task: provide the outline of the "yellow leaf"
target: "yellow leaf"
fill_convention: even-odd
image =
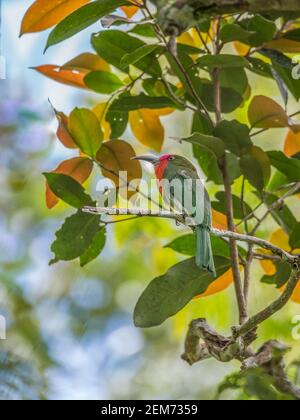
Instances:
[[[83,53],[69,61],[62,66],[62,69],[67,70],[76,70],[82,73],[87,73],[91,71],[105,71],[109,72],[110,68],[109,64],[96,54],[90,53]]]
[[[183,44],[194,47],[196,47],[194,38],[192,36],[190,32],[184,32],[177,38],[177,42]]]
[[[129,116],[129,120],[132,131],[136,138],[144,145],[158,152],[161,151],[164,139],[164,128],[160,121],[159,117],[155,110],[147,109],[143,109],[139,110],[130,112]]]
[[[263,95],[259,95],[254,97],[249,105],[248,114],[249,121],[252,127],[269,129],[267,128],[280,128],[289,127],[292,131],[296,133],[300,131],[300,124],[292,119],[288,117],[286,111],[277,103],[272,99]]]
[[[250,123],[252,127],[261,128],[278,128],[287,127],[289,124],[287,115],[284,109],[272,99],[262,95],[254,97],[249,107],[248,111],[248,115]]]
[[[97,117],[101,125],[104,136],[104,140],[108,140],[110,139],[111,129],[109,124],[105,119],[107,108],[107,103],[100,103],[94,107],[93,111]]]
[[[235,49],[239,55],[244,56],[246,56],[248,53],[250,48],[249,46],[238,41],[235,41],[233,44]]]
[[[177,38],[177,42],[193,47],[197,48],[201,48],[204,44],[202,41],[203,39],[207,46],[208,45],[212,42],[211,41],[213,34],[213,24],[209,32],[210,36],[209,37],[207,33],[201,33],[201,37],[198,32],[195,28],[193,28],[188,31],[183,33]]]
[[[81,157],[77,157],[63,162],[52,172],[55,173],[67,175],[71,177],[81,184],[85,182],[89,177],[91,173],[93,168],[93,164],[91,160],[87,158]],[[46,183],[46,203],[48,208],[51,209],[60,201],[51,190],[47,182]]]
[[[157,116],[167,116],[173,113],[175,110],[171,108],[164,108],[160,109],[157,109],[153,110],[154,114],[155,112]]]
[[[27,33],[39,32],[47,29],[59,23],[67,16],[76,10],[90,1],[91,0],[36,0],[29,8],[25,14],[21,26],[21,31],[20,35]]]

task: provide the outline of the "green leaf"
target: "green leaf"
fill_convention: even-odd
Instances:
[[[199,73],[194,61],[190,56],[183,51],[181,46],[178,44],[178,60],[174,59],[174,58],[170,53],[166,53],[165,55],[171,67],[171,70],[181,83],[185,91],[188,95],[189,99],[193,104],[195,100],[194,95],[195,91],[197,95],[201,97],[202,93],[202,83],[199,77]],[[187,79],[186,74],[189,76],[189,79],[192,83],[193,89]]]
[[[286,176],[280,172],[279,171],[275,171],[267,187],[267,190],[271,192],[276,192],[279,190],[286,189],[284,188],[289,188],[288,186],[289,182]]]
[[[109,72],[103,71],[95,71],[89,73],[85,76],[84,81],[87,87],[98,93],[105,94],[110,94],[114,92],[124,86],[123,82],[114,74]]]
[[[112,103],[108,109],[106,115],[106,120],[109,124],[111,129],[111,139],[117,139],[121,137],[125,131],[127,127],[129,118],[129,114],[128,111],[115,111],[112,109],[114,105],[114,101]],[[122,94],[119,98],[124,97],[122,96],[127,96],[127,94]]]
[[[121,70],[125,70],[122,64],[122,59],[127,55],[133,53],[137,50],[147,45],[141,40],[122,31],[116,30],[106,30],[92,36],[92,44],[97,53],[106,61]],[[160,66],[156,57],[156,53],[153,51],[141,60],[135,63],[135,67],[153,76],[159,76],[161,72]]]
[[[283,152],[279,151],[272,151],[267,153],[270,159],[272,165],[286,176],[290,182],[299,182],[300,176],[300,160],[294,158],[290,158],[286,156]]]
[[[217,159],[222,157],[225,153],[225,147],[224,143],[220,138],[212,136],[199,133],[194,133],[193,135],[187,138],[184,138],[181,140],[192,144],[204,150],[214,154],[214,155]]]
[[[132,111],[142,109],[151,109],[172,108],[177,107],[172,100],[167,97],[151,97],[146,95],[142,93],[142,94],[135,96],[126,96],[120,97],[116,100],[115,100],[110,108],[111,111],[115,112],[119,112]]]
[[[77,213],[66,219],[62,227],[56,234],[56,239],[50,248],[56,257],[49,264],[53,264],[59,261],[70,261],[75,259],[86,253],[91,246],[96,235],[99,231],[100,220],[100,216],[83,213],[80,209]]]
[[[214,279],[209,273],[196,266],[194,257],[180,263],[170,268],[167,273],[153,280],[142,294],[136,306],[134,314],[134,322],[137,327],[145,328],[152,327],[162,324],[168,318],[174,315],[178,312],[194,297],[205,292]],[[223,257],[216,257],[215,260],[218,278],[230,269],[230,260]]]
[[[223,185],[223,179],[221,171],[218,164],[218,160],[215,153],[203,147],[200,148],[198,145],[193,144],[193,153],[199,164],[202,170],[207,177],[208,180],[214,182],[218,185]],[[209,136],[213,134],[213,130],[214,128],[212,124],[204,115],[199,113],[195,113],[193,119],[192,132],[202,133]],[[232,154],[227,154],[227,164],[231,184],[236,179],[240,177],[241,173],[239,166],[239,162],[236,156]]]
[[[154,52],[158,55],[158,53],[163,51],[163,48],[156,44],[152,45],[148,44],[145,44],[139,48],[134,51],[123,56],[120,63],[123,69],[126,69],[129,65],[133,65],[135,64],[150,54]]]
[[[246,151],[251,148],[253,144],[250,138],[250,132],[249,127],[245,125],[240,123],[236,120],[228,121],[224,120],[219,123],[216,127],[214,131],[214,135],[222,139],[226,146],[227,150],[228,150],[238,156],[240,156]]]
[[[253,146],[242,156],[240,160],[240,164],[241,170],[246,179],[259,191],[263,191],[267,185],[270,179],[271,175],[271,167],[269,158],[267,153],[257,146]]]
[[[252,214],[253,212],[250,206],[246,203],[243,204],[241,200],[238,196],[234,195],[233,196],[233,200],[234,218],[240,220],[244,219],[246,217]],[[223,191],[216,193],[216,199],[219,201],[213,201],[212,204],[213,209],[223,214],[226,214],[226,208],[225,193]]]
[[[221,87],[221,108],[223,113],[231,113],[241,106],[244,101],[243,96],[239,94],[236,90],[229,88]],[[206,80],[202,80],[202,99],[208,111],[213,112],[215,111],[215,103],[214,88],[214,84]]]
[[[131,33],[144,37],[156,38],[156,33],[152,25],[150,24],[140,23],[142,24],[138,24],[128,31]]]
[[[201,58],[197,60],[197,64],[201,67],[214,68],[224,68],[245,67],[249,67],[249,63],[248,62],[244,57],[233,55],[225,54],[221,54],[223,55],[205,55],[201,56]]]
[[[248,19],[245,19],[240,22],[241,26],[248,31],[255,33],[251,35],[246,43],[252,46],[258,47],[262,45],[267,42],[272,41],[277,29],[276,24],[260,15],[256,14],[254,16]]]
[[[298,249],[300,248],[300,221],[294,228],[290,236],[289,243],[291,247],[293,250]]]
[[[247,75],[244,68],[240,68],[236,67],[237,68],[225,68],[221,70],[220,75],[220,79],[221,87],[225,88],[229,88],[232,89],[237,92],[241,95],[245,95],[244,94],[248,87],[249,86],[248,81]]]
[[[55,173],[43,173],[46,179],[52,192],[58,197],[71,206],[79,209],[87,205],[92,203],[92,198],[87,194],[85,192],[84,188],[75,180],[67,175]]]
[[[254,32],[250,32],[242,28],[240,25],[236,24],[225,24],[221,29],[220,34],[220,38],[224,43],[236,41],[244,42],[244,43],[248,41],[250,36],[254,34]]]
[[[74,12],[69,15],[58,24],[52,31],[49,36],[47,41],[46,50],[51,46],[59,43],[71,37],[77,33],[92,25],[103,17],[113,12],[117,8],[121,6],[130,4],[126,1],[122,0],[99,0],[88,4],[78,9]]]
[[[268,78],[272,78],[271,66],[267,63],[266,63],[262,60],[255,57],[248,57],[247,60],[248,60],[250,65],[249,70],[250,70],[254,73]]]
[[[274,275],[268,276],[270,275],[265,275],[261,280],[262,283],[268,284],[272,284],[276,285],[277,288],[280,288],[286,284],[289,279],[291,275],[291,268],[289,264],[283,261],[277,261],[273,263],[275,265],[276,269],[276,273]]]
[[[195,256],[196,252],[196,234],[187,234],[179,237],[174,240],[168,244],[163,247],[165,248],[169,248],[175,251],[184,255],[191,256]],[[218,256],[228,258],[230,258],[230,253],[229,244],[225,241],[219,237],[211,236],[211,240],[213,252],[214,256]],[[239,253],[245,257],[246,252],[243,248],[239,247]]]
[[[157,80],[157,78],[148,78],[142,81],[143,89],[144,89],[148,96],[155,96],[159,97],[164,96],[168,96],[168,92],[165,86],[161,80]],[[171,84],[169,84],[175,94],[177,90],[177,87]]]
[[[101,127],[99,122],[95,114],[91,111],[87,109],[83,108],[75,108],[71,114],[69,120],[68,128],[71,134],[74,141],[83,153],[84,153],[91,157],[95,157],[101,145],[103,139],[103,135]]]
[[[90,245],[86,250],[80,257],[80,266],[83,267],[85,266],[91,262],[98,257],[103,250],[106,242],[106,231],[104,227],[101,227],[97,233],[95,235]]]
[[[295,227],[297,223],[297,220],[292,212],[287,205],[283,205],[277,209],[272,211],[271,214],[273,218],[284,231],[289,235],[291,234]],[[279,197],[277,195],[264,192],[263,196],[263,200],[267,207],[271,206],[274,202],[278,201]]]
[[[300,99],[300,79],[297,79],[293,77],[292,72],[290,69],[274,64],[273,66],[276,71],[285,84],[289,91],[294,97],[297,101]]]
[[[283,38],[288,39],[290,40],[299,42],[300,40],[300,28],[296,28],[298,29],[294,29],[285,33],[284,32]]]

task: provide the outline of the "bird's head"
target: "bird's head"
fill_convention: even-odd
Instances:
[[[176,157],[176,155],[169,154],[165,154],[161,156],[150,155],[149,153],[149,155],[145,155],[139,156],[134,157],[133,160],[137,160],[144,161],[150,163],[154,166],[159,166],[167,164],[170,162],[175,161]]]
[[[176,161],[176,155],[169,154],[165,154],[161,156],[149,155],[145,155],[134,157],[133,159],[142,161],[147,162],[153,165],[154,167],[156,176],[158,180],[162,179],[166,168],[171,164]]]

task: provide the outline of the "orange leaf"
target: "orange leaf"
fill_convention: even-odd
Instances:
[[[227,228],[227,219],[225,215],[217,211],[213,210],[212,211],[213,226],[215,229],[226,230]]]
[[[83,157],[77,157],[64,161],[52,172],[67,175],[71,177],[80,183],[84,183],[89,177],[91,173],[93,168],[93,164],[91,160],[87,158]],[[51,209],[59,202],[59,200],[50,189],[48,183],[46,183],[46,203],[48,208]]]
[[[291,298],[292,301],[296,303],[300,303],[300,284],[299,282],[295,289]]]
[[[289,237],[282,229],[278,229],[271,235],[270,240],[271,243],[287,251],[290,251],[289,241]],[[261,265],[265,273],[270,276],[276,274],[276,268],[272,261],[265,260],[260,262]],[[300,282],[296,288],[292,296],[291,300],[297,303],[300,303]],[[270,252],[264,250],[260,250],[260,253],[263,254],[270,255]],[[282,292],[284,291],[286,286],[284,286],[279,290]],[[300,250],[293,251],[297,254],[300,252]]]
[[[93,111],[97,117],[101,125],[104,136],[104,140],[108,140],[110,139],[111,129],[109,124],[105,119],[107,108],[107,103],[101,103],[94,107]]]
[[[122,140],[112,140],[103,143],[97,154],[97,160],[101,165],[103,175],[114,182],[115,186],[117,186],[121,195],[126,198],[129,198],[136,194],[136,191],[132,191],[126,187],[128,187],[127,183],[131,183],[134,181],[138,182],[142,177],[142,169],[139,161],[131,159],[136,156],[134,150],[130,144]],[[124,178],[119,177],[119,172],[127,172],[127,178],[125,183]],[[137,187],[136,184],[131,187]]]
[[[75,70],[65,70],[58,66],[54,65],[44,65],[32,68],[47,77],[60,83],[75,87],[83,88],[87,88],[84,82],[84,78],[87,72],[82,72]]]
[[[139,10],[139,7],[134,5],[135,6],[122,6],[121,8],[122,10],[129,19],[133,17]],[[139,1],[140,3],[142,2],[140,1]]]
[[[53,108],[59,125],[58,124],[57,134],[56,132],[57,137],[62,144],[67,148],[73,149],[77,149],[78,147],[75,143],[68,129],[68,117],[62,112],[57,111]]]
[[[29,8],[25,14],[21,26],[21,35],[28,33],[39,32],[47,29],[59,23],[67,16],[76,10],[90,1],[91,0],[36,0]]]
[[[285,140],[284,151],[286,155],[291,157],[299,153],[300,151],[300,133],[297,134],[290,130],[287,135],[286,139]]]
[[[210,285],[206,291],[202,294],[197,296],[196,299],[198,298],[202,298],[210,296],[218,293],[226,289],[232,284],[233,280],[233,274],[231,269],[217,279],[212,283]]]
[[[141,109],[139,110],[130,112],[129,119],[130,124],[132,131],[135,136],[141,143],[150,148],[160,153],[164,139],[164,128],[157,114],[157,111],[149,109]]]

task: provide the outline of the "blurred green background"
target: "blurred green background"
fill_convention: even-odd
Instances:
[[[86,49],[91,50],[87,30],[42,56],[43,47],[47,34],[39,34],[18,39],[20,22],[31,1],[3,0],[2,43],[2,55],[6,58],[7,78],[0,81],[1,92],[0,103],[0,314],[7,319],[7,340],[0,340],[0,399],[194,399],[211,399],[215,397],[218,386],[225,376],[239,369],[237,364],[221,364],[212,360],[190,367],[180,359],[186,330],[190,321],[197,317],[206,317],[219,332],[229,335],[231,326],[236,323],[236,306],[232,287],[218,295],[191,302],[182,312],[159,328],[148,330],[138,330],[133,326],[132,315],[135,304],[142,291],[152,278],[163,273],[182,257],[170,250],[161,248],[182,231],[174,223],[162,220],[146,219],[110,226],[106,248],[100,258],[82,270],[77,263],[62,263],[49,267],[48,263],[51,258],[50,246],[54,238],[54,234],[69,211],[61,204],[53,211],[46,210],[42,172],[52,170],[60,161],[72,156],[55,139],[56,122],[48,102],[48,97],[56,108],[67,113],[75,107],[97,103],[100,97],[57,84],[34,73],[29,67],[43,63],[60,64]],[[300,342],[292,339],[292,318],[300,312],[300,306],[290,303],[285,310],[260,327],[259,343],[275,337],[292,345],[290,360],[298,359]],[[164,118],[166,130],[165,152],[171,149],[191,157],[191,150],[174,143],[169,137],[189,134],[191,122],[189,115],[175,114]],[[273,287],[259,283],[261,268],[257,263],[252,282],[252,312],[279,295]],[[276,141],[273,133],[268,133],[256,139],[270,149],[282,146],[285,130],[276,130]],[[274,96],[275,83],[264,81],[263,86],[256,84],[255,93]],[[145,152],[127,131],[125,140],[131,140],[138,152]],[[232,391],[222,394],[222,398],[229,399],[235,398],[240,394]],[[274,231],[275,226],[271,220],[265,227],[265,233]],[[88,188],[95,190],[99,174],[95,172],[94,182]],[[238,116],[241,121],[246,117],[241,109]]]

